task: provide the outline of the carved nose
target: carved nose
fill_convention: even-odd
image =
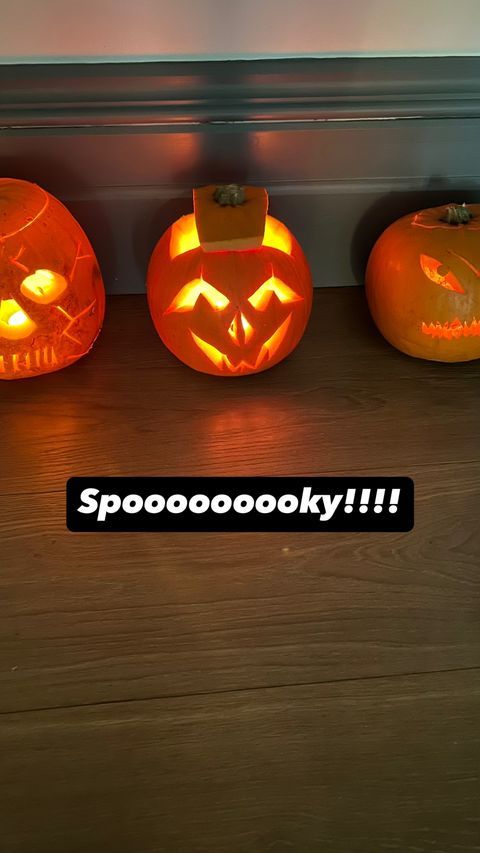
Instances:
[[[228,332],[233,341],[238,345],[241,346],[249,341],[253,333],[253,328],[241,311],[237,311],[229,327]]]
[[[241,313],[237,311],[229,327],[228,332],[233,341],[238,345],[244,344],[244,333],[241,321]]]
[[[0,300],[0,337],[12,340],[19,340],[28,337],[36,328],[35,322],[28,316],[14,299],[8,299],[4,300]]]

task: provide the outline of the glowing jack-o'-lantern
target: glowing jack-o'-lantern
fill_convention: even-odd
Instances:
[[[65,207],[51,195],[36,185],[20,180],[0,179],[0,379],[25,378],[54,371],[71,364],[88,352],[100,330],[104,315],[105,299],[102,279],[93,250],[81,227]]]
[[[391,225],[379,238],[370,255],[366,276],[366,290],[369,307],[376,325],[389,342],[407,354],[421,358],[447,362],[464,361],[480,358],[480,205],[458,205],[452,204],[407,215]]]
[[[154,250],[148,271],[147,290],[151,314],[157,331],[166,346],[181,360],[196,370],[220,376],[238,376],[262,371],[281,361],[295,348],[302,336],[311,310],[312,284],[308,266],[300,246],[285,225],[266,214],[267,191],[248,187],[229,186],[224,188],[207,187],[193,193],[195,213],[180,218],[164,234]]]

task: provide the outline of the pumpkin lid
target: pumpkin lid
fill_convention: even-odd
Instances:
[[[467,224],[474,216],[472,212],[465,203],[461,205],[453,203],[446,206],[444,215],[441,217],[442,221],[446,222],[450,225],[456,225]]]
[[[431,208],[420,210],[413,215],[409,214],[403,218],[415,227],[431,229],[436,228],[453,232],[461,230],[476,231],[480,230],[480,204],[459,204],[454,202]]]
[[[263,188],[231,184],[222,186],[211,185],[193,190],[194,216],[200,244],[203,250],[208,252],[232,250],[238,251],[259,248],[263,241],[268,204],[268,192]]]

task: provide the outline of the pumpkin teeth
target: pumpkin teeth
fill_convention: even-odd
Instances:
[[[24,371],[30,373],[37,369],[48,369],[59,363],[55,349],[51,344],[26,353],[14,353],[9,356],[0,356],[0,373],[6,373],[15,374]]]
[[[475,318],[469,323],[465,321],[462,323],[457,317],[452,321],[448,321],[442,325],[440,322],[426,324],[425,322],[422,322],[421,329],[422,333],[433,338],[440,338],[449,340],[456,339],[463,337],[480,336],[480,322]]]

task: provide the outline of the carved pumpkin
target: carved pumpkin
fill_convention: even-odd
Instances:
[[[387,340],[401,351],[416,357],[445,362],[466,361],[480,357],[480,205],[451,205],[425,210],[402,218],[387,228],[375,245],[369,259],[366,275],[366,291],[369,307],[376,325]]]
[[[225,188],[206,187],[194,193],[194,213],[180,218],[164,234],[154,250],[148,270],[147,289],[150,310],[157,332],[165,344],[179,359],[196,370],[220,376],[237,376],[259,372],[274,365],[291,353],[301,339],[311,310],[312,284],[308,266],[300,246],[284,224],[266,214],[267,198],[265,190],[229,186]]]
[[[36,185],[20,180],[0,179],[0,379],[24,378],[51,372],[70,365],[89,351],[100,330],[103,321],[105,301],[102,279],[93,250],[81,227],[65,207],[51,195]]]

